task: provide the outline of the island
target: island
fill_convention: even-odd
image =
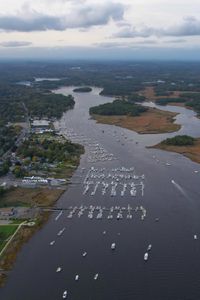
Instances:
[[[90,114],[98,123],[107,124],[118,126],[132,130],[137,132],[141,134],[150,134],[171,132],[178,131],[181,126],[174,123],[176,113],[164,111],[153,108],[148,108],[144,106],[122,100],[116,100],[111,103],[108,103],[94,107],[90,108]]]
[[[194,138],[190,136],[186,135],[179,135],[172,138],[168,138],[160,143],[152,147],[147,147],[150,148],[154,148],[172,152],[175,152],[183,155],[195,162],[200,163],[200,138]]]
[[[79,93],[87,93],[92,91],[92,88],[88,87],[81,87],[80,88],[76,88],[72,91],[74,92]]]

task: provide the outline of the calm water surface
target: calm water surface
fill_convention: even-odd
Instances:
[[[67,299],[82,300],[200,300],[200,261],[199,257],[200,249],[200,173],[193,172],[200,169],[199,165],[194,163],[178,154],[145,148],[177,133],[153,135],[140,135],[131,131],[117,127],[98,124],[91,120],[88,113],[89,107],[101,103],[112,101],[112,98],[99,96],[99,89],[95,87],[91,93],[83,94],[73,93],[76,103],[75,108],[65,114],[57,126],[65,133],[71,129],[75,132],[101,144],[108,152],[113,153],[117,160],[94,163],[88,163],[88,153],[89,149],[86,145],[86,152],[82,157],[80,166],[75,173],[72,179],[73,184],[69,186],[68,190],[57,203],[57,207],[64,208],[83,205],[122,206],[129,204],[134,207],[138,205],[144,206],[147,211],[147,218],[143,221],[135,214],[132,220],[106,220],[88,219],[86,213],[82,218],[75,217],[68,219],[66,210],[56,222],[55,219],[59,212],[53,213],[49,221],[23,248],[18,257],[15,265],[4,288],[0,292],[0,300],[55,300],[62,299],[63,290],[69,291]],[[143,197],[120,196],[112,197],[97,192],[96,196],[83,195],[83,182],[85,174],[91,166],[109,169],[122,166],[129,167],[134,166],[137,174],[145,174],[145,192]],[[167,106],[161,108],[179,113],[176,122],[182,125],[180,134],[190,134],[194,136],[200,136],[200,121],[195,117],[195,113],[184,108]],[[144,262],[143,256],[150,242],[152,246],[148,261]],[[72,93],[73,87],[60,89],[55,92],[66,94]],[[110,246],[113,241],[117,244],[116,250],[112,252]],[[67,228],[59,238],[56,233],[64,227]],[[59,273],[54,272],[59,265],[64,269]],[[77,283],[74,279],[77,273],[81,277]],[[93,279],[95,273],[99,273],[98,281]],[[87,250],[87,256],[83,259],[82,252]],[[57,241],[52,247],[48,244],[53,240]],[[194,234],[199,235],[199,240],[194,240]],[[155,218],[159,218],[159,222],[155,222]],[[177,184],[171,184],[173,179]],[[85,168],[84,174],[81,168]],[[165,165],[170,162],[170,166]],[[106,234],[101,233],[106,230]]]

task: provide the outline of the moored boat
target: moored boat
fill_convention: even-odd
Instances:
[[[111,244],[111,249],[114,250],[115,250],[116,246],[116,244],[114,243]]]
[[[144,255],[144,260],[147,261],[148,259],[148,255],[147,251]]]

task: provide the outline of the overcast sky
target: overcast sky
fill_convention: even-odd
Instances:
[[[155,58],[162,59],[200,59],[200,0],[115,0],[37,0],[31,1],[17,0],[0,0],[0,58],[7,57],[38,57],[51,58],[80,58],[149,59]]]

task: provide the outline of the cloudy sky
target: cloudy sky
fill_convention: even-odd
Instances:
[[[37,0],[31,1],[17,0],[0,0],[0,58],[30,57],[57,58],[80,58],[151,59],[200,59],[200,0],[86,0]]]

